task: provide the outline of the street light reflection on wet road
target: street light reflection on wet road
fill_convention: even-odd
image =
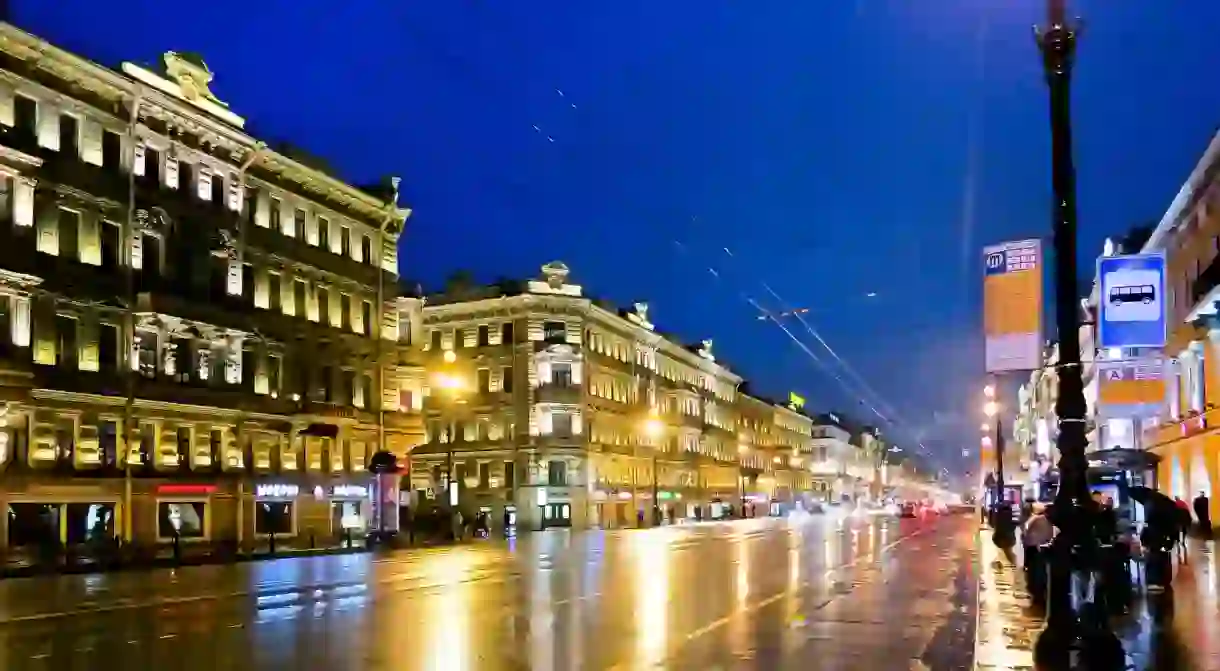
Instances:
[[[972,631],[943,632],[948,622],[970,622],[945,604],[973,602],[971,594],[949,594],[974,588],[974,524],[964,518],[921,520],[826,515],[788,520],[764,519],[632,531],[532,534],[515,540],[372,557],[350,555],[159,572],[17,580],[0,582],[0,666],[7,670],[85,668],[100,660],[125,669],[422,669],[445,671],[468,669],[611,669],[962,668],[970,659]]]

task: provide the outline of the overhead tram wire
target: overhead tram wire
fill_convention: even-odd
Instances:
[[[776,317],[776,311],[766,310],[759,301],[745,293],[741,293],[740,297],[755,310],[763,314],[778,327],[821,369],[829,375],[851,396],[855,397],[861,405],[887,425],[910,424],[877,392],[836,352],[824,340],[802,315],[793,313],[807,330],[854,381],[857,389],[820,357],[799,337]],[[418,42],[438,53],[441,60],[448,69],[474,82],[478,86],[491,86],[490,80],[478,72],[478,66],[447,49],[443,49],[429,36]],[[581,116],[588,119],[588,108],[578,105],[568,97],[563,87],[552,87],[558,99],[563,101],[564,110],[579,110]],[[544,125],[533,123],[530,129],[549,144],[556,144],[556,138]],[[785,302],[765,283],[761,284],[777,301]],[[925,456],[930,456],[927,447],[918,439],[916,443]],[[709,265],[708,272],[719,279],[721,274],[713,267]],[[473,3],[484,9],[488,6],[484,3]],[[416,37],[423,36],[416,28]],[[723,248],[728,255],[733,256],[727,248]],[[878,405],[883,406],[885,411],[878,409]],[[870,399],[865,396],[872,396],[876,401]],[[681,242],[675,241],[682,249]]]
[[[760,282],[761,286],[778,302],[781,308],[780,316],[792,316],[799,320],[806,330],[831,356],[838,363],[841,368],[857,385],[864,395],[870,396],[872,402],[883,410],[887,420],[897,420],[893,423],[912,424],[905,421],[894,405],[872,387],[868,383],[843,357],[839,355],[813,327],[803,315],[809,310],[803,309],[795,309],[766,282]],[[737,257],[728,247],[722,247],[725,255],[737,261]],[[775,315],[769,315],[770,319],[775,320]]]
[[[768,283],[761,282],[763,287],[784,309],[792,314],[806,330],[831,356],[849,376],[888,413],[901,421],[901,415],[894,405],[867,383],[864,379],[844,358],[840,356],[812,326],[802,312],[785,307],[790,304],[770,287]]]
[[[832,368],[825,360],[820,357],[779,320],[775,311],[770,310],[765,307],[755,298],[744,292],[738,291],[738,297],[749,305],[767,320],[775,324],[807,354],[814,363],[818,367],[840,384],[849,395],[857,398],[882,420],[889,423],[890,419],[862,398],[857,391]],[[706,269],[711,276],[717,280],[723,281],[722,273],[712,265],[707,265]],[[688,253],[689,246],[675,239],[674,244],[681,253]]]
[[[740,298],[778,327],[822,370],[835,380],[846,393],[885,424],[900,431],[904,424],[909,429],[910,423],[886,414],[834,369],[776,316],[779,311],[773,311],[766,308],[756,299],[744,291],[736,291]],[[708,274],[717,280],[725,282],[724,273],[714,265],[705,265]],[[926,457],[932,457],[931,452],[923,442],[916,438],[915,443],[919,453]],[[672,240],[676,248],[684,254],[690,252],[691,247],[678,240]],[[911,431],[912,437],[916,436],[917,432]]]

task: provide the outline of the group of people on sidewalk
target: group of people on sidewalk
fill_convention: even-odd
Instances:
[[[1180,498],[1174,498],[1172,506],[1145,505],[1145,519],[1137,535],[1135,523],[1120,520],[1111,497],[1094,491],[1093,500],[1096,506],[1093,529],[1100,552],[1095,558],[1100,592],[1106,602],[1119,611],[1125,610],[1132,593],[1131,570],[1132,559],[1143,562],[1144,582],[1150,593],[1165,591],[1172,582],[1174,551],[1185,552],[1185,543],[1192,527],[1197,526],[1200,537],[1209,538],[1212,532],[1208,497],[1202,491],[1190,506]],[[1024,555],[1023,565],[1029,594],[1035,605],[1044,606],[1046,601],[1050,545],[1058,532],[1052,522],[1050,505],[1027,500],[1022,508],[1021,536]]]

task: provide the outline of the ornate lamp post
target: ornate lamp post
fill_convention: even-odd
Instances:
[[[1035,658],[1046,668],[1111,668],[1122,661],[1122,648],[1096,603],[1081,603],[1081,613],[1089,616],[1082,621],[1073,604],[1073,573],[1097,566],[1100,551],[1092,524],[1096,511],[1088,493],[1086,449],[1086,401],[1084,395],[1078,332],[1079,328],[1077,273],[1077,210],[1071,122],[1071,74],[1079,28],[1077,23],[1067,19],[1065,0],[1047,0],[1047,25],[1035,29],[1049,92],[1052,158],[1054,276],[1056,287],[1056,324],[1059,348],[1057,413],[1060,484],[1052,509],[1052,520],[1059,532],[1051,548],[1047,623],[1035,646]],[[1087,581],[1085,570],[1075,576]]]

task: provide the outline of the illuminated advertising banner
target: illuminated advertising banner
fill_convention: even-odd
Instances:
[[[1119,406],[1142,405],[1161,406],[1166,398],[1166,390],[1164,378],[1165,360],[1158,358],[1104,362],[1099,362],[1097,372],[1099,385],[1098,400],[1102,406]]]
[[[984,321],[986,370],[990,373],[1034,370],[1040,367],[1043,343],[1042,317],[1043,311],[1043,280],[1041,240],[1032,239],[1005,243],[984,248]]]

